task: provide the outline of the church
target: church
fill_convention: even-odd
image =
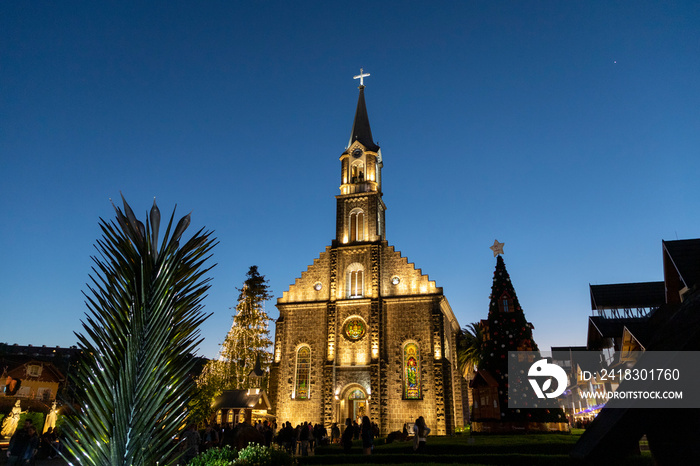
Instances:
[[[386,240],[385,204],[382,198],[382,153],[372,136],[365,100],[363,78],[369,76],[361,71],[358,101],[348,147],[340,155],[340,194],[336,195],[336,237],[277,301],[280,316],[277,320],[269,389],[272,410],[279,423],[289,421],[294,425],[308,421],[329,427],[336,422],[343,427],[346,417],[355,420],[365,415],[378,424],[382,435],[398,430],[422,416],[436,435],[450,434],[464,425],[465,381],[457,369],[456,335],[460,327],[443,291]]]

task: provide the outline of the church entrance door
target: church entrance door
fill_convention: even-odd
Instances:
[[[363,416],[368,415],[367,403],[367,399],[366,395],[363,390],[359,389],[355,389],[349,393],[348,400],[348,415],[351,419],[356,421],[360,424]]]
[[[353,383],[343,389],[340,393],[336,422],[340,425],[344,425],[347,418],[361,423],[362,417],[369,414],[368,396],[365,390],[361,385]]]

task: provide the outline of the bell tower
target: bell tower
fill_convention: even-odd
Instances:
[[[363,78],[370,75],[361,73],[357,78],[361,79],[358,102],[350,138],[347,148],[340,156],[341,176],[340,195],[337,196],[336,235],[333,245],[352,244],[381,241],[385,239],[385,225],[384,221],[386,207],[382,199],[381,179],[382,159],[380,148],[373,140],[365,103]]]

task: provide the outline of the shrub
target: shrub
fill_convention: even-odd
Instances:
[[[290,466],[294,464],[294,458],[282,450],[274,450],[267,447],[256,444],[251,444],[239,452],[238,459],[232,463],[238,466]]]
[[[190,466],[229,466],[237,457],[237,453],[235,449],[231,449],[228,445],[221,448],[212,448],[200,454],[187,464]]]

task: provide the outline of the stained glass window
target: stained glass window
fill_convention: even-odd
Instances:
[[[296,367],[296,373],[295,396],[296,399],[309,399],[310,391],[309,383],[310,381],[310,348],[307,346],[302,346],[297,350]]]
[[[347,321],[344,326],[344,333],[347,338],[351,340],[358,340],[364,336],[366,332],[366,326],[363,320],[359,318],[354,318]]]
[[[409,343],[404,346],[404,352],[403,356],[404,364],[404,399],[421,399],[420,374],[420,362],[418,345],[414,343]]]
[[[351,394],[347,397],[352,400],[357,399],[363,400],[367,397],[365,395],[361,390],[357,389],[350,393]]]

